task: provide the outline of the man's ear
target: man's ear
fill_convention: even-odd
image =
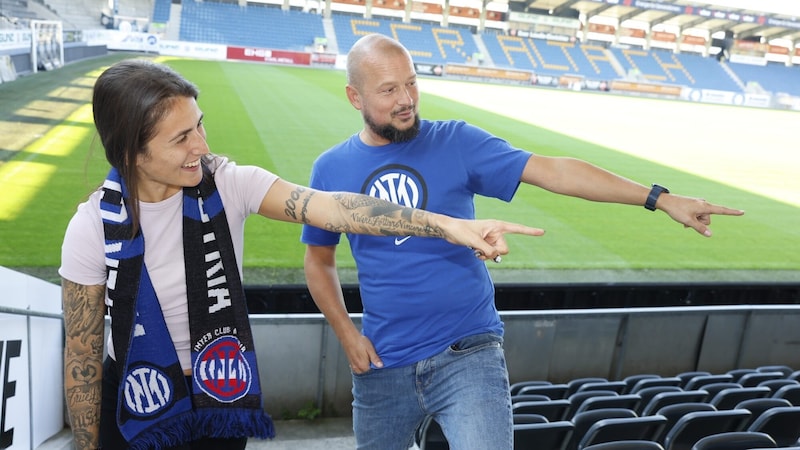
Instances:
[[[359,92],[353,87],[347,84],[346,89],[346,94],[349,101],[356,110],[361,110],[362,106]]]

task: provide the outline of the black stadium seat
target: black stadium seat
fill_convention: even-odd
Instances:
[[[624,418],[616,418],[602,419],[591,426],[584,435],[578,445],[578,450],[581,450],[591,445],[607,442],[625,440],[637,440],[654,441],[665,425],[667,421],[665,417],[658,415],[651,416]]]
[[[514,424],[514,450],[528,450],[532,449],[543,450],[564,450],[570,438],[574,428],[573,422],[565,421],[556,421],[556,422],[525,424]]]
[[[768,409],[759,415],[746,430],[767,433],[774,439],[779,446],[790,446],[797,445],[800,438],[800,407],[794,406],[789,407],[776,407]]]
[[[578,444],[590,427],[600,420],[612,418],[626,418],[637,417],[636,413],[630,409],[622,408],[606,408],[604,409],[598,409],[587,411],[577,413],[571,420],[575,426],[573,434],[569,444],[566,450],[577,450]]]
[[[775,442],[768,434],[762,433],[741,431],[743,432],[733,432],[721,433],[704,437],[694,444],[691,450],[749,450],[755,447],[768,448],[773,448],[777,446]]]
[[[663,444],[666,450],[690,450],[695,443],[704,437],[714,434],[735,431],[741,431],[742,426],[750,415],[750,411],[739,409],[719,411],[699,411],[689,413],[679,419],[665,436]]]

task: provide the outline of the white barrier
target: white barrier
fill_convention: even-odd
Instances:
[[[0,358],[0,448],[18,450],[35,448],[64,428],[63,359],[63,327],[61,317],[60,288],[54,284],[4,268],[0,267]]]

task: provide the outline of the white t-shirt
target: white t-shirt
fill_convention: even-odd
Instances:
[[[183,193],[180,191],[171,197],[156,203],[140,202],[140,224],[145,244],[144,260],[183,369],[190,369],[190,340],[183,247],[183,222],[182,205]],[[103,192],[99,190],[93,193],[87,201],[79,205],[67,228],[62,246],[60,277],[82,285],[101,285],[106,283],[106,271],[103,224],[100,213],[100,200]],[[254,166],[239,166],[223,157],[215,172],[215,181],[225,209],[239,271],[242,277],[242,268],[245,218],[257,212],[265,195],[278,177],[267,170]],[[116,358],[110,333],[107,344],[109,356]]]

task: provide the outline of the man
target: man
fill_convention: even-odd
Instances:
[[[408,450],[415,431],[425,417],[433,417],[441,426],[452,449],[501,450],[514,448],[508,376],[502,349],[503,325],[494,306],[494,288],[486,267],[470,250],[436,239],[381,237],[347,235],[358,270],[363,309],[362,334],[350,319],[344,303],[335,265],[335,251],[340,235],[304,225],[302,240],[306,245],[305,270],[310,293],[339,338],[349,360],[353,375],[353,419],[358,449]],[[399,42],[375,33],[357,40],[348,56],[346,94],[351,104],[363,114],[364,129],[320,156],[313,166],[310,186],[323,190],[356,191],[403,204],[459,217],[474,217],[474,195],[491,196],[510,202],[520,181],[557,193],[591,200],[659,208],[677,221],[709,237],[710,214],[740,215],[744,212],[710,204],[703,200],[672,195],[663,186],[649,188],[577,159],[539,156],[513,147],[508,142],[461,121],[424,121],[418,117],[419,94],[414,66],[408,51]]]

